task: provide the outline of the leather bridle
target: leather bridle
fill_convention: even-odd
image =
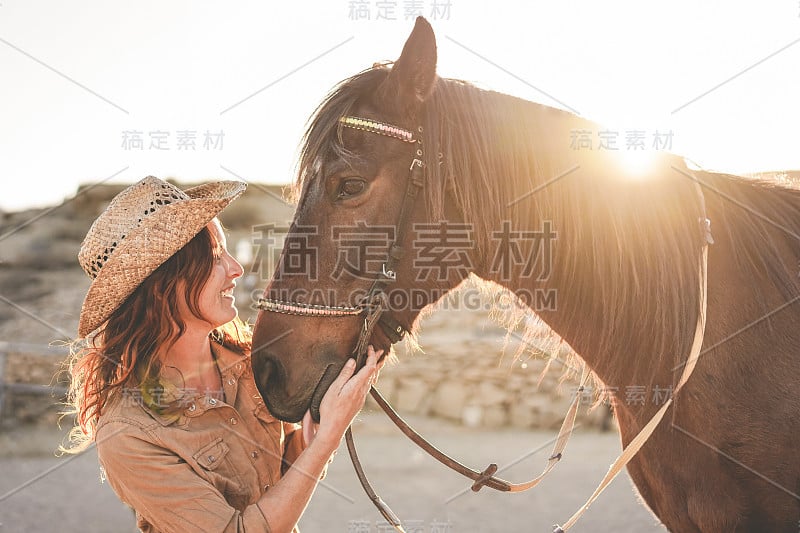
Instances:
[[[258,300],[256,307],[264,311],[312,317],[331,317],[364,316],[364,321],[352,355],[356,360],[358,370],[365,364],[368,344],[375,327],[379,325],[392,344],[401,340],[408,330],[388,312],[387,286],[396,280],[396,269],[404,254],[401,244],[410,225],[410,219],[417,195],[424,185],[422,127],[417,128],[418,135],[400,127],[370,119],[352,116],[344,116],[339,119],[340,126],[387,136],[416,145],[415,156],[410,165],[406,189],[396,227],[395,239],[389,248],[386,261],[361,303],[355,306],[330,306],[263,298]],[[552,451],[541,474],[527,482],[514,484],[494,476],[498,467],[493,463],[482,471],[472,469],[451,458],[425,439],[405,422],[374,387],[369,388],[371,396],[401,431],[423,450],[443,464],[473,481],[471,489],[476,492],[485,486],[504,492],[521,492],[534,487],[550,472],[561,459],[574,426],[581,395],[588,381],[589,373],[584,365],[579,386],[561,426]],[[699,220],[705,239],[699,260],[699,310],[694,339],[683,373],[670,397],[622,452],[588,500],[563,526],[555,526],[554,532],[563,533],[575,523],[606,487],[638,452],[655,430],[674,398],[693,372],[702,346],[706,320],[707,262],[708,245],[714,242],[710,232],[710,222],[705,216],[704,198],[698,180],[692,176],[699,196],[703,215]],[[351,427],[345,433],[349,454],[362,487],[383,516],[397,531],[404,532],[400,519],[375,492],[367,478],[357,454]]]
[[[396,269],[404,254],[401,244],[410,225],[410,218],[416,198],[423,185],[423,170],[422,127],[417,128],[419,135],[415,136],[412,132],[392,125],[358,117],[344,116],[339,119],[341,126],[379,134],[398,139],[416,145],[415,156],[411,163],[404,197],[396,226],[395,238],[388,250],[387,258],[362,301],[357,306],[337,306],[319,305],[265,298],[260,298],[256,304],[257,308],[265,311],[304,316],[325,317],[365,316],[358,340],[352,354],[358,363],[357,368],[361,368],[365,362],[368,343],[377,324],[393,345],[403,339],[408,330],[388,312],[388,299],[385,291],[389,284],[396,280]]]

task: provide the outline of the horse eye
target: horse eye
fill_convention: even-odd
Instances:
[[[341,182],[338,189],[337,196],[338,199],[346,199],[357,195],[363,192],[366,182],[362,179],[357,179],[354,178],[350,179],[346,179]]]

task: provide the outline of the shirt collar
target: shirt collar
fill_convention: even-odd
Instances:
[[[216,342],[212,341],[211,348],[217,362],[218,367],[224,380],[230,377],[234,377],[238,380],[250,365],[250,359],[249,355],[243,355],[228,348]]]
[[[249,368],[250,362],[250,356],[236,352],[212,340],[211,349],[221,374],[223,386],[230,380],[234,379],[235,386],[231,387],[230,392],[226,390],[226,394],[232,395],[229,399],[231,405],[234,404],[240,378]],[[168,426],[177,422],[179,426],[186,423],[186,415],[193,415],[196,408],[200,409],[194,399],[187,399],[186,408],[172,414],[157,414],[140,402],[140,407],[149,415],[163,426]]]

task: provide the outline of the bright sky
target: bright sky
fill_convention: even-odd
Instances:
[[[397,0],[273,2],[141,1],[133,2],[0,0],[0,184],[0,208],[7,211],[57,203],[74,194],[79,183],[133,182],[149,174],[189,181],[239,178],[254,182],[285,183],[291,180],[296,148],[308,116],[334,83],[380,60],[395,59],[413,25],[405,10],[417,6],[433,24],[439,45],[439,75],[459,78],[545,104],[572,109],[619,132],[618,144],[624,151],[626,130],[644,131],[649,146],[656,131],[672,131],[672,151],[687,156],[704,168],[740,172],[800,168],[800,98],[800,5],[797,0],[758,2],[527,1]],[[354,20],[357,11],[370,18]]]

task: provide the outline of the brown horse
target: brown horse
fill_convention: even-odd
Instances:
[[[470,274],[504,286],[548,324],[587,363],[610,397],[634,387],[645,392],[643,402],[613,402],[625,446],[659,408],[652,391],[673,389],[688,357],[700,311],[698,261],[707,236],[699,220],[711,219],[714,241],[708,252],[707,322],[702,351],[694,372],[647,443],[627,467],[645,503],[670,530],[682,532],[797,531],[800,514],[800,398],[795,388],[800,382],[800,191],[787,186],[689,169],[681,159],[662,151],[646,177],[627,178],[611,150],[576,149],[575,131],[598,132],[597,125],[566,112],[475,87],[462,81],[436,77],[436,41],[430,25],[420,18],[395,64],[378,65],[341,82],[318,108],[304,137],[299,165],[297,211],[276,274],[263,296],[274,305],[257,318],[252,362],[259,389],[272,413],[295,422],[314,406],[352,350],[364,323],[362,298],[379,276],[388,299],[387,322],[412,332],[419,313]],[[396,338],[387,328],[374,328],[368,341],[387,349]],[[409,216],[400,216],[410,179],[420,182],[422,193],[410,202]],[[389,255],[393,272],[380,274]]]

